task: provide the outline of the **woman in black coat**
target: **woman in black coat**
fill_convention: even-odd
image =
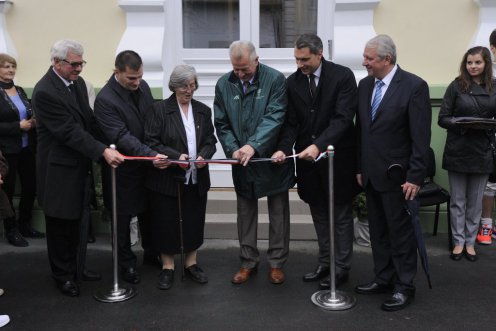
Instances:
[[[178,198],[178,190],[180,190],[180,196],[185,259],[185,274],[194,281],[203,284],[209,280],[197,263],[197,250],[203,242],[207,195],[210,185],[208,165],[200,163],[190,163],[188,168],[172,165],[165,170],[151,169],[145,184],[150,191],[150,216],[152,223],[154,247],[161,253],[163,269],[159,276],[158,289],[168,289],[172,286],[174,273],[174,254],[180,253],[180,236]],[[211,158],[216,150],[216,140],[209,107],[193,99],[193,93],[198,87],[197,75],[193,67],[186,65],[180,65],[175,67],[170,77],[169,88],[173,93],[169,98],[153,105],[151,114],[147,117],[145,125],[145,143],[152,149],[173,159],[188,160],[201,160]]]
[[[19,205],[19,221],[15,216],[4,219],[4,225],[7,241],[15,246],[25,247],[29,244],[23,237],[37,238],[45,236],[32,228],[30,224],[36,189],[35,166],[35,128],[36,124],[30,104],[25,92],[21,87],[14,85],[14,80],[17,64],[14,58],[6,54],[0,54],[0,148],[3,152],[8,164],[10,171],[4,180],[3,188],[7,195],[13,209],[12,199],[15,192],[17,173],[21,182],[21,197]]]
[[[493,118],[496,114],[496,93],[495,82],[492,77],[492,66],[490,52],[486,47],[472,47],[465,53],[460,66],[460,74],[447,88],[439,114],[438,124],[447,130],[447,134],[442,167],[448,171],[451,197],[450,205],[451,221],[451,226],[453,234],[454,248],[450,257],[458,262],[464,253],[467,259],[475,262],[477,258],[474,248],[475,241],[481,217],[483,192],[490,173],[493,172],[494,165],[490,143],[494,141],[494,131],[467,128],[455,123],[457,118],[464,117]]]

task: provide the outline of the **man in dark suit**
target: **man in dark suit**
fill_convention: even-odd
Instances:
[[[363,64],[368,72],[368,76],[360,81],[358,89],[358,111],[357,124],[360,136],[359,143],[360,147],[357,177],[359,184],[363,186],[366,192],[375,277],[371,283],[356,286],[356,292],[362,294],[372,294],[393,291],[393,295],[382,304],[382,310],[392,311],[402,309],[411,302],[415,294],[413,282],[417,268],[417,260],[415,234],[406,205],[406,200],[414,200],[425,177],[426,168],[425,157],[430,144],[431,128],[431,110],[428,86],[424,80],[401,69],[396,63],[396,48],[392,39],[386,35],[378,35],[367,42],[363,55]],[[404,176],[398,184],[398,178],[388,177],[388,169],[393,165],[404,170]]]
[[[141,57],[135,51],[127,50],[119,53],[116,58],[114,72],[96,98],[95,103],[95,115],[102,132],[105,144],[115,144],[118,150],[126,155],[135,156],[154,156],[158,154],[143,143],[144,139],[144,125],[146,112],[151,110],[153,99],[149,86],[142,78],[143,74],[143,65]],[[117,206],[118,262],[121,271],[121,276],[125,281],[135,284],[140,283],[140,277],[136,269],[137,259],[131,248],[130,233],[130,223],[133,216],[138,216],[145,262],[150,261],[158,266],[158,253],[153,253],[151,241],[151,231],[150,222],[147,212],[147,193],[144,186],[147,164],[143,162],[127,162],[116,170]],[[110,168],[105,162],[102,169],[103,179],[103,185],[105,205],[111,211],[111,191]],[[164,165],[164,161],[154,161],[157,166]]]
[[[53,277],[62,293],[69,296],[79,296],[79,285],[74,281],[76,277],[78,245],[86,245],[86,241],[80,243],[80,222],[87,222],[88,218],[83,216],[88,205],[88,194],[91,172],[91,160],[97,160],[103,157],[108,164],[116,168],[124,160],[118,152],[107,147],[96,138],[97,127],[89,102],[85,83],[79,76],[85,63],[83,59],[83,48],[78,42],[70,40],[59,40],[51,47],[51,57],[52,65],[34,88],[32,102],[37,117],[38,145],[37,175],[38,201],[45,213],[48,255]],[[85,270],[82,276],[82,280],[95,280],[100,278],[99,274]]]
[[[316,281],[328,275],[330,259],[329,216],[329,194],[328,177],[329,167],[326,159],[315,162],[321,152],[325,152],[329,144],[335,147],[335,166],[334,170],[335,186],[335,212],[336,282],[337,286],[347,281],[350,268],[353,249],[353,228],[352,201],[359,189],[355,182],[356,166],[356,138],[353,120],[355,115],[357,90],[355,78],[351,70],[345,67],[323,59],[323,46],[320,38],[312,34],[305,34],[298,37],[295,43],[294,53],[298,70],[287,78],[288,88],[288,110],[279,141],[278,150],[272,157],[282,160],[287,155],[292,154],[293,147],[299,155],[296,165],[298,192],[302,200],[309,204],[311,213],[317,235],[319,249],[318,264],[315,270],[303,276],[303,281]],[[322,288],[329,288],[329,279],[320,283]]]

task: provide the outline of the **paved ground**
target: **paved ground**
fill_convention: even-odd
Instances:
[[[370,249],[356,246],[350,281],[341,288],[357,298],[357,305],[350,310],[338,312],[324,311],[313,304],[309,298],[317,289],[317,284],[301,282],[301,276],[315,267],[316,243],[312,241],[292,241],[290,258],[286,266],[287,281],[281,285],[271,285],[268,280],[268,265],[261,264],[258,274],[242,286],[231,285],[230,278],[240,265],[237,256],[237,242],[228,240],[207,240],[200,253],[199,260],[210,278],[209,283],[202,286],[187,280],[181,282],[178,271],[173,288],[166,292],[154,288],[159,270],[149,266],[139,267],[143,282],[137,286],[138,295],[133,299],[120,303],[101,303],[92,298],[96,290],[112,288],[111,250],[107,238],[98,237],[96,244],[89,245],[88,261],[91,269],[103,272],[103,281],[83,284],[80,298],[69,298],[59,294],[50,278],[44,239],[32,240],[29,248],[15,248],[5,243],[5,239],[0,238],[0,285],[7,292],[0,300],[0,314],[9,314],[12,322],[1,330],[236,330],[494,330],[494,323],[496,288],[494,284],[496,273],[496,245],[478,247],[479,261],[472,263],[464,259],[458,262],[451,261],[448,256],[446,235],[426,236],[434,288],[430,291],[420,268],[416,279],[417,295],[414,304],[402,311],[391,313],[380,311],[380,305],[387,295],[364,296],[353,293],[354,285],[372,280],[372,263]],[[260,247],[266,247],[266,242],[260,241]]]

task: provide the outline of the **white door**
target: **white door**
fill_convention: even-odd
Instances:
[[[213,108],[214,93],[215,85],[219,77],[232,69],[228,55],[228,47],[233,40],[251,40],[257,49],[260,61],[282,72],[287,76],[296,70],[293,55],[293,43],[298,35],[304,33],[317,33],[326,44],[332,35],[333,1],[323,0],[169,0],[165,2],[166,26],[164,45],[164,97],[169,96],[167,89],[169,76],[175,65],[185,63],[195,67],[198,74],[199,88],[195,93],[195,98]],[[213,187],[232,187],[231,167],[212,164],[210,170]],[[221,145],[218,143],[215,158],[225,158]],[[327,57],[329,47],[324,46],[324,51]]]

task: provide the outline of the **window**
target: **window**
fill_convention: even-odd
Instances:
[[[228,48],[232,41],[240,39],[239,6],[239,0],[183,0],[183,48]]]
[[[301,34],[306,33],[317,33],[317,4],[318,0],[260,0],[260,48],[293,48],[295,39]]]

